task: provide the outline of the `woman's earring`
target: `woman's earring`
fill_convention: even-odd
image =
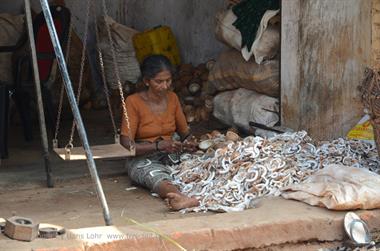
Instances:
[[[148,87],[149,87],[149,84],[147,83],[144,84]]]

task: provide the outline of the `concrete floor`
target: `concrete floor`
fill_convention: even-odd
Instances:
[[[44,166],[41,157],[37,129],[34,143],[25,143],[21,137],[21,128],[16,125],[12,127],[10,138],[10,158],[3,161],[0,167],[0,218],[7,218],[13,215],[29,217],[38,222],[59,225],[72,230],[74,234],[98,231],[112,231],[116,229],[128,236],[135,234],[136,226],[132,226],[130,219],[152,226],[173,237],[189,249],[204,250],[229,250],[262,248],[259,250],[315,250],[319,247],[335,246],[346,238],[342,226],[343,212],[334,212],[319,208],[309,206],[303,203],[281,199],[264,199],[258,204],[257,208],[238,213],[225,214],[203,213],[183,214],[168,211],[162,200],[154,197],[147,191],[139,188],[134,189],[124,172],[123,160],[111,161],[96,161],[97,166],[108,203],[115,228],[90,228],[104,225],[102,210],[98,200],[85,161],[65,162],[51,153],[52,166],[56,182],[55,188],[46,188]],[[30,243],[26,243],[14,241],[0,234],[0,250],[29,250],[33,247],[64,247],[80,245],[88,247],[94,245],[93,240],[74,239],[66,238],[46,241],[38,239]],[[99,144],[112,141],[112,129],[92,122],[88,129],[89,139],[96,139]],[[380,210],[361,212],[370,222],[371,228],[380,228]],[[146,250],[161,244],[162,240],[156,243],[144,231],[145,237],[141,240]],[[125,250],[126,246],[137,245],[124,240],[109,250]],[[96,245],[108,245],[109,241],[97,240]],[[71,124],[67,122],[62,132],[67,134]],[[207,130],[207,126],[200,127]],[[99,115],[90,117],[94,119]],[[101,248],[93,250],[104,250]]]
[[[66,250],[86,251],[103,250],[179,250],[170,242],[157,235],[169,237],[187,250],[287,250],[298,251],[319,250],[319,248],[334,248],[342,244],[347,238],[343,229],[343,219],[345,212],[335,212],[320,208],[310,206],[303,203],[277,198],[268,198],[260,201],[256,208],[242,212],[206,215],[196,214],[174,219],[169,216],[165,219],[147,222],[142,226],[129,224],[125,219],[115,218],[115,226],[105,227],[93,227],[68,230],[64,236],[49,240],[37,239],[29,243],[13,241],[4,236],[0,238],[0,250],[7,250],[26,251],[31,249],[49,251]],[[371,230],[380,229],[380,210],[370,210],[357,212],[362,218],[368,222]],[[155,207],[155,202],[142,205],[135,200],[136,208],[130,207],[129,216],[134,215],[138,217],[137,211],[157,214],[158,203]],[[83,217],[92,217],[100,215],[88,208],[73,215],[62,215],[69,219],[73,216],[79,215],[81,216],[66,222],[69,226],[73,220],[83,221]],[[113,211],[119,207],[112,205]],[[44,215],[41,213],[34,213],[34,215]],[[147,228],[154,228],[154,232]],[[378,239],[380,232],[377,232]]]
[[[7,218],[13,215],[25,216],[39,222],[48,223],[62,226],[69,229],[100,226],[104,225],[104,221],[102,212],[102,208],[96,195],[93,184],[89,178],[81,178],[57,183],[55,188],[36,187],[23,189],[0,191],[0,217]],[[177,219],[194,216],[194,214],[182,214],[175,212],[170,212],[164,203],[160,198],[153,197],[150,193],[143,189],[125,190],[132,187],[126,176],[116,176],[115,177],[103,178],[101,180],[110,210],[114,225],[122,226],[130,224],[126,216],[140,222],[146,222],[170,219]],[[199,215],[207,215],[205,214],[196,214]]]
[[[27,142],[23,139],[21,126],[16,121],[11,127],[9,138],[9,159],[2,160],[0,168],[0,218],[6,218],[16,214],[32,218],[39,222],[44,222],[61,225],[67,228],[77,228],[104,225],[101,205],[97,198],[87,165],[85,161],[62,161],[53,151],[50,155],[51,164],[55,183],[55,188],[46,188],[46,176],[44,164],[41,155],[41,148],[37,124],[34,129],[34,138],[33,142]],[[115,224],[125,225],[129,223],[120,216],[122,211],[130,217],[142,222],[187,217],[191,216],[168,211],[163,201],[159,198],[154,197],[144,189],[138,188],[134,189],[127,177],[124,167],[125,160],[96,160],[96,165],[111,213]],[[90,144],[97,144],[112,143],[112,130],[108,116],[105,110],[99,111],[84,111],[83,116]],[[71,126],[71,121],[66,114],[60,130],[61,134],[59,139],[62,144],[66,144]],[[196,132],[200,134],[207,131],[208,124],[197,127]],[[78,137],[75,137],[74,145],[79,143]],[[105,120],[98,120],[102,116]]]

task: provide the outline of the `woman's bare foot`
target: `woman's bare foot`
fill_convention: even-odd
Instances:
[[[197,199],[183,195],[175,193],[168,193],[166,196],[168,200],[168,207],[173,210],[175,210],[177,211],[181,209],[195,207],[199,205],[199,201]]]

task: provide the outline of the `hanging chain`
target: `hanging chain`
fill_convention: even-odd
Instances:
[[[64,93],[64,86],[62,76],[61,78],[61,82],[60,95],[59,104],[56,122],[55,132],[53,142],[53,147],[56,148],[58,147],[58,135],[60,127],[61,116],[63,103]],[[71,44],[72,36],[72,31],[73,27],[72,18],[70,18],[69,31],[67,43],[66,48],[66,53],[65,57],[66,65],[68,66],[69,64]]]
[[[102,0],[102,4],[103,8],[105,25],[107,30],[108,37],[111,47],[112,57],[114,69],[117,81],[119,91],[122,105],[124,118],[127,125],[128,131],[128,135],[130,142],[131,140],[131,144],[130,146],[132,151],[134,148],[134,141],[132,140],[130,127],[130,123],[128,114],[125,101],[123,90],[119,73],[119,70],[116,59],[116,54],[114,48],[114,44],[112,39],[111,32],[110,28],[105,18],[108,16],[105,0]]]
[[[102,81],[104,85],[104,92],[106,96],[107,104],[114,132],[115,139],[118,139],[119,137],[112,108],[110,100],[109,89],[107,85],[105,73],[105,69],[104,65],[103,56],[100,46],[100,41],[98,28],[97,23],[97,19],[95,16],[94,21],[95,31],[96,35],[96,39],[97,49],[100,67],[102,79]]]
[[[90,5],[91,1],[87,0],[87,7],[86,14],[85,27],[83,39],[82,53],[81,57],[81,61],[79,78],[77,94],[76,99],[77,105],[79,105],[80,98],[82,87],[84,70],[86,58],[87,41],[90,11]],[[76,126],[75,120],[73,120],[70,137],[69,143],[66,146],[66,148],[73,148],[73,140],[75,129],[75,124]]]

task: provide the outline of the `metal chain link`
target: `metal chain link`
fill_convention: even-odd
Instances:
[[[61,83],[60,94],[59,105],[58,109],[56,122],[55,131],[53,142],[53,147],[58,147],[58,135],[60,127],[61,116],[63,104],[64,92],[64,86],[62,76],[61,79]],[[66,65],[69,65],[69,59],[70,59],[69,55],[71,47],[72,34],[73,26],[72,18],[70,18],[69,31],[65,54],[65,57]]]
[[[117,81],[119,91],[122,105],[124,118],[127,125],[128,131],[128,136],[131,142],[130,146],[132,150],[133,147],[134,149],[134,141],[132,140],[130,127],[130,123],[128,114],[125,101],[123,90],[119,73],[119,70],[116,59],[116,54],[114,48],[114,44],[112,39],[110,27],[106,21],[104,19],[109,41],[111,46],[112,58],[115,73]],[[105,19],[108,15],[105,0],[102,0],[102,4],[104,16]]]
[[[82,87],[83,79],[84,69],[86,58],[87,41],[90,11],[90,6],[91,0],[87,0],[87,9],[86,14],[85,27],[83,39],[82,53],[81,57],[80,72],[76,99],[78,106],[79,104]],[[70,137],[69,143],[66,146],[66,148],[72,148],[73,146],[73,140],[75,129],[75,120],[73,120]]]
[[[103,56],[99,43],[100,43],[99,34],[97,23],[97,19],[95,16],[94,22],[96,38],[97,49],[100,67],[103,85],[104,85],[104,92],[106,96],[107,103],[110,116],[111,119],[115,137],[119,136],[118,135],[117,127],[116,124],[110,100],[109,89],[107,85],[105,73],[105,69],[104,65]]]

